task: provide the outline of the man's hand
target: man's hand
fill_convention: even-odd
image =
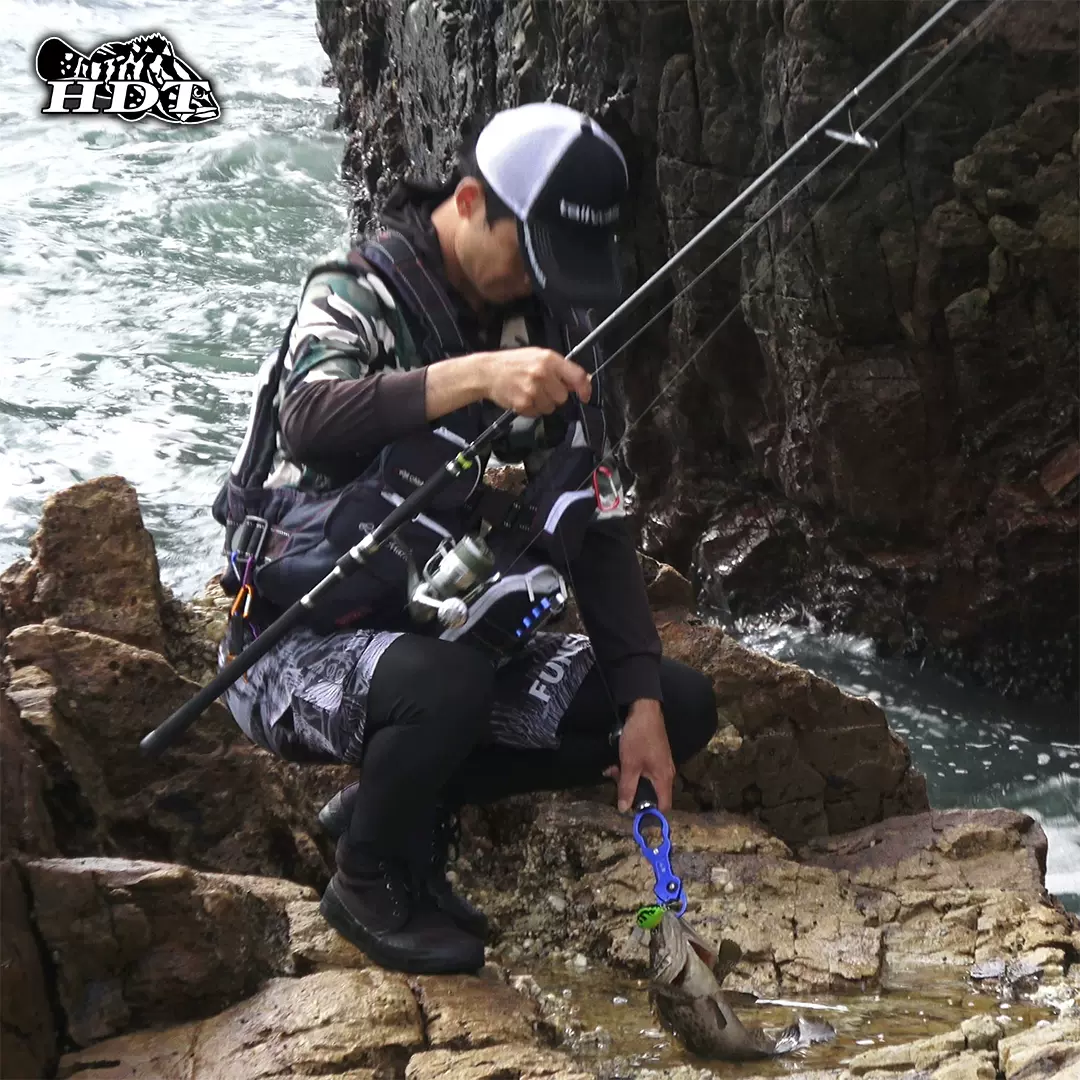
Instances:
[[[549,414],[566,402],[570,392],[577,393],[582,402],[588,402],[591,394],[591,380],[585,369],[554,351],[536,347],[525,347],[505,350],[490,354],[486,368],[486,398],[526,418]]]
[[[631,705],[619,742],[619,764],[604,771],[606,775],[616,780],[618,785],[618,809],[623,812],[631,808],[640,777],[644,776],[651,780],[656,791],[659,811],[664,812],[671,808],[672,790],[676,769],[672,758],[660,702],[652,699],[639,699]]]

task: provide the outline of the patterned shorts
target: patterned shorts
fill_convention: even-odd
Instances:
[[[301,626],[282,640],[228,689],[222,699],[237,723],[254,742],[286,758],[301,752],[305,758],[358,764],[362,757],[368,692],[380,657],[401,633],[361,630],[321,635]],[[522,653],[503,664],[495,674],[495,699],[489,732],[494,743],[517,748],[557,748],[559,722],[595,661],[588,636],[577,634],[538,633]],[[226,662],[221,648],[218,663]]]

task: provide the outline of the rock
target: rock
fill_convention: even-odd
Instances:
[[[50,1076],[57,1058],[57,1026],[47,988],[47,977],[33,927],[30,920],[24,883],[14,862],[6,860],[0,862],[0,948],[2,952],[0,987],[0,1056],[4,1076],[12,1079]]]
[[[720,610],[745,611],[751,607],[766,610],[782,606],[784,601],[798,585],[808,553],[804,537],[808,525],[786,502],[760,494],[752,503],[738,497],[722,501],[693,550],[693,564],[700,568],[703,602]]]
[[[289,928],[283,896],[276,903],[240,877],[199,873],[175,864],[92,858],[36,860],[25,864],[36,928],[56,970],[56,994],[65,1013],[67,1034],[80,1047],[133,1028],[206,1016],[252,993],[266,977],[293,973]],[[287,895],[304,895],[303,887],[281,883]]]
[[[289,927],[290,948],[297,970],[304,973],[335,968],[365,968],[373,965],[367,956],[330,927],[321,914],[318,901],[302,899],[290,902],[286,905]]]
[[[949,811],[889,820],[841,838],[811,841],[798,854],[808,862],[848,873],[853,886],[885,890],[899,905],[883,933],[890,964],[900,969],[939,963],[968,967],[975,958],[1018,954],[1034,947],[1055,942],[1064,947],[1076,939],[1080,921],[1044,901],[1045,833],[1029,816],[1007,810]]]
[[[1058,1020],[1045,1026],[1037,1026],[1002,1039],[998,1046],[1000,1068],[1006,1080],[1039,1080],[1043,1078],[1060,1077],[1080,1063],[1080,1017],[1074,1016]]]
[[[993,1054],[984,1052],[969,1052],[962,1053],[934,1070],[931,1080],[997,1080],[996,1058]]]
[[[38,530],[30,541],[31,564],[21,569],[22,584],[4,590],[11,626],[43,621],[104,635],[141,648],[162,652],[166,646],[161,611],[163,599],[154,542],[145,527],[134,488],[120,476],[104,476],[59,491],[45,500]]]
[[[220,589],[220,574],[215,574],[206,584],[201,592],[186,603],[181,601],[166,588],[162,612],[163,623],[165,630],[165,656],[174,669],[187,678],[200,684],[206,684],[218,672],[217,647],[223,636],[232,599]]]
[[[525,1044],[534,1040],[535,1005],[521,994],[490,977],[485,969],[478,977],[438,976],[420,976],[415,981],[415,988],[424,1018],[428,1044],[431,1049],[476,1049],[496,1044]]]
[[[650,605],[653,611],[659,613],[671,612],[678,613],[688,613],[695,605],[694,589],[690,582],[672,566],[640,553],[639,558],[644,574]]]
[[[1020,977],[1033,978],[1046,977],[1059,978],[1063,975],[1067,964],[1066,954],[1064,949],[1053,947],[1041,946],[1022,955],[1015,963],[1013,971],[1026,970],[1028,975]]]
[[[17,851],[35,855],[54,854],[57,850],[54,832],[46,801],[47,774],[38,754],[30,744],[24,731],[16,708],[4,689],[0,689],[0,858]]]
[[[123,855],[183,862],[198,868],[293,878],[321,888],[329,877],[314,817],[323,801],[356,774],[350,768],[289,765],[257,748],[246,739],[221,705],[215,702],[174,747],[156,761],[141,755],[140,739],[190,697],[198,687],[176,673],[160,655],[96,635],[54,626],[32,625],[16,629],[6,640],[12,671],[7,694],[19,713],[30,742],[43,761],[51,788],[48,807],[63,855]]]
[[[985,288],[977,288],[969,291],[956,298],[946,306],[944,313],[949,336],[954,342],[971,341],[981,342],[982,336],[990,329],[989,308],[990,291]]]
[[[853,1076],[862,1076],[873,1070],[913,1068],[920,1070],[936,1069],[945,1059],[962,1052],[965,1047],[965,1040],[961,1031],[953,1031],[912,1042],[875,1049],[854,1056],[847,1064]]]
[[[18,626],[37,621],[39,617],[34,601],[34,593],[36,585],[36,572],[28,560],[18,559],[0,574],[0,645],[11,630]]]
[[[990,217],[988,224],[989,230],[999,245],[1007,252],[1014,255],[1023,255],[1037,250],[1041,245],[1041,240],[1032,230],[1026,229],[1010,218],[1000,214]]]
[[[884,712],[868,698],[857,698],[805,670],[749,650],[718,629],[671,622],[660,631],[665,654],[697,668],[713,680],[721,721],[731,725],[738,737],[730,739],[722,731],[699,756],[680,770],[697,805],[752,814],[788,843],[798,843],[810,837],[854,829],[880,819],[888,805],[890,813],[919,811],[927,808],[925,781],[914,771],[906,745],[890,731]]]
[[[970,1051],[979,1051],[996,1050],[997,1044],[1003,1033],[1003,1027],[997,1020],[987,1014],[980,1014],[962,1022],[961,1029],[965,1037],[967,1046]]]
[[[298,978],[274,978],[252,997],[211,1018],[155,1031],[137,1032],[108,1040],[61,1059],[57,1077],[91,1080],[185,1080],[194,1076],[208,1080],[265,1080],[285,1074],[370,1080],[401,1074],[412,1051],[423,1047],[423,1031],[418,1007],[403,977],[374,969],[359,971],[329,971]]]
[[[1049,495],[1056,496],[1080,474],[1080,442],[1073,440],[1053,457],[1043,468],[1039,476],[1039,482]]]
[[[528,1046],[510,1044],[460,1052],[434,1050],[416,1054],[410,1060],[405,1072],[406,1080],[595,1080],[596,1073],[584,1070],[568,1056],[555,1051]]]

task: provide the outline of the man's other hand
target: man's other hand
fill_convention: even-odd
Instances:
[[[672,788],[676,770],[671,752],[660,702],[652,699],[640,699],[631,705],[619,741],[619,764],[604,771],[606,775],[616,780],[618,787],[617,803],[619,811],[626,811],[631,808],[640,777],[644,776],[652,782],[657,795],[658,808],[662,813],[671,809]]]

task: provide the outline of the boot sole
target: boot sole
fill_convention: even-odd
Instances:
[[[413,974],[445,974],[476,973],[485,964],[483,943],[474,937],[467,940],[475,943],[474,947],[460,949],[457,955],[424,953],[396,948],[370,933],[351,913],[338,895],[332,879],[324,892],[319,908],[327,923],[343,937],[363,952],[380,967]]]
[[[347,829],[349,815],[341,812],[341,800],[337,794],[322,807],[317,816],[318,823],[331,839],[336,843]],[[457,917],[441,904],[437,904],[443,912],[449,916],[462,931],[484,942],[488,940],[490,933],[490,926],[485,916],[481,915],[475,916]]]

